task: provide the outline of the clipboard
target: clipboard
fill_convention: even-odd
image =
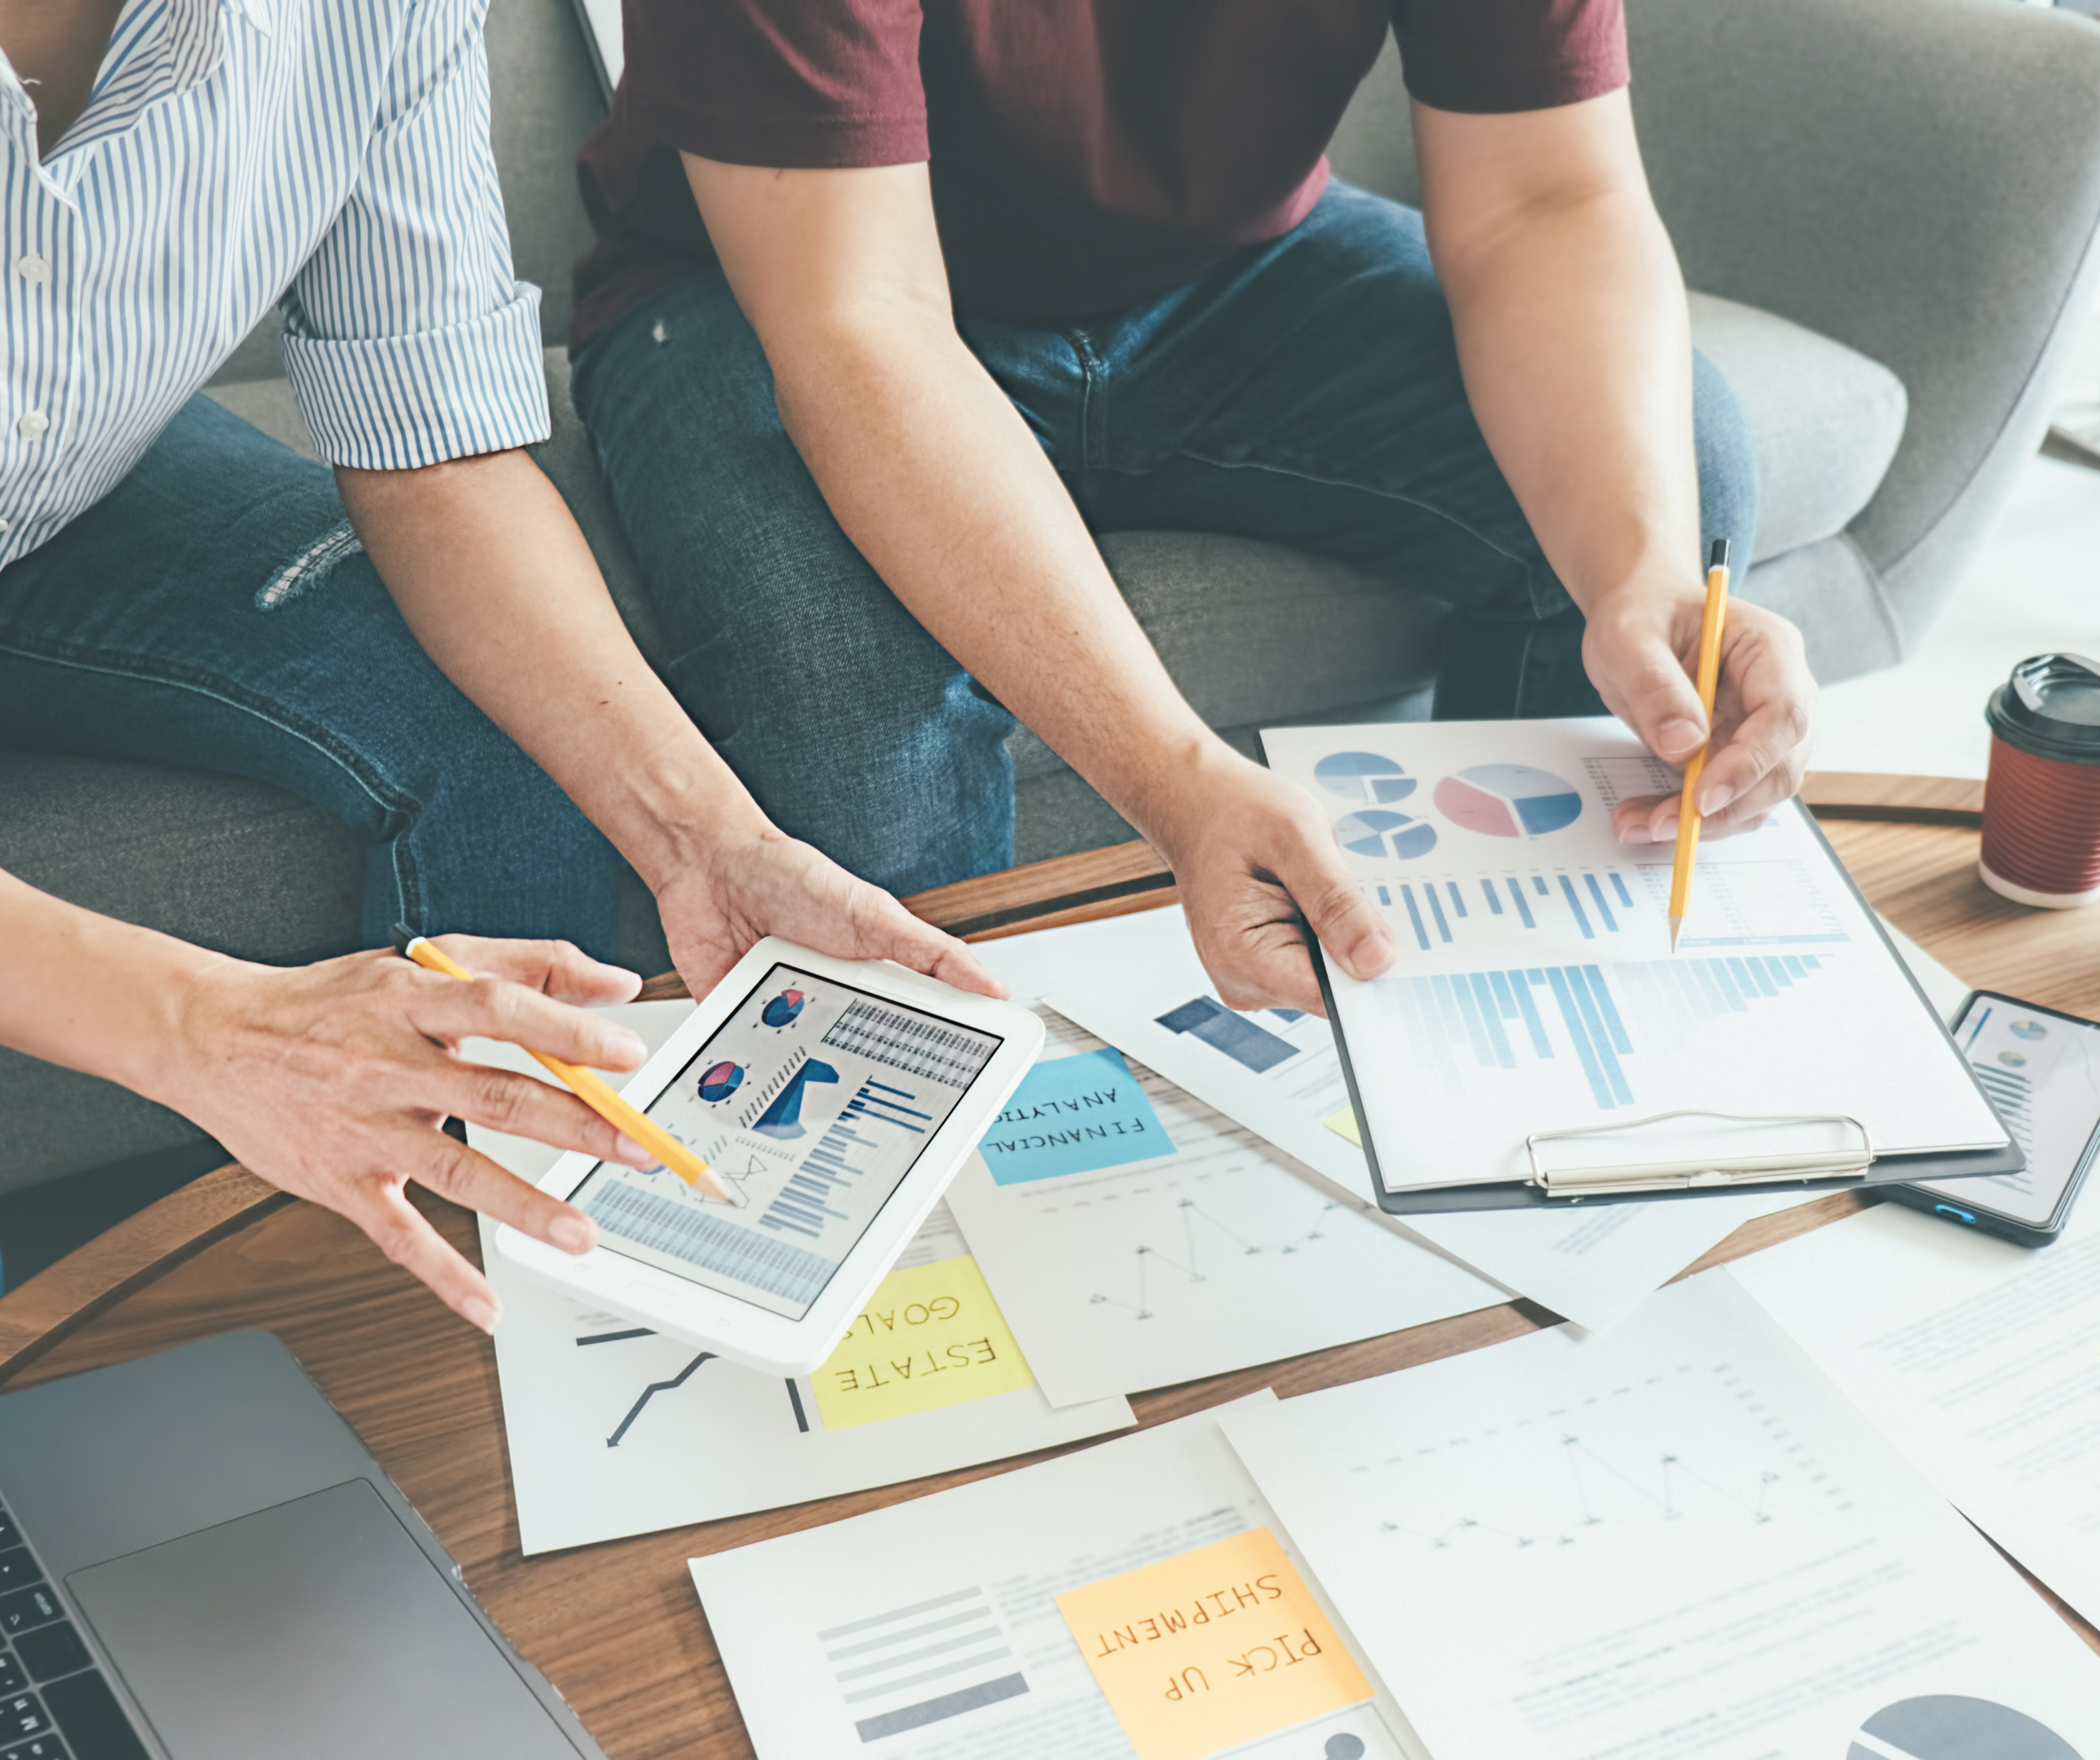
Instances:
[[[1308,926],[1307,939],[1371,1178],[1371,1195],[1385,1213],[1401,1216],[1497,1209],[1694,1199],[1718,1193],[1799,1193],[1868,1190],[1877,1186],[2017,1173],[2024,1168],[2025,1155],[2010,1134],[2002,1150],[1891,1154],[1877,1151],[1863,1124],[1838,1114],[1719,1114],[1683,1107],[1597,1127],[1542,1121],[1524,1137],[1533,1177],[1396,1191],[1388,1190],[1359,1090],[1359,1080],[1330,982],[1324,950]],[[1582,1169],[1591,1177],[1552,1179],[1559,1163],[1554,1146],[1592,1134],[1627,1133],[1690,1115],[1736,1121],[1746,1132],[1741,1155],[1702,1158],[1718,1164],[1709,1168],[1668,1157],[1621,1162],[1601,1171],[1621,1177],[1597,1179],[1595,1166]],[[1926,1012],[1994,1117],[1997,1111],[1956,1046],[1950,1032],[1811,813],[1798,798],[1787,804],[1799,815],[1860,905],[1886,955],[1901,971],[1918,1006]],[[1759,1154],[1754,1137],[1761,1125],[1820,1126],[1838,1132],[1849,1124],[1853,1139],[1819,1152],[1781,1156]]]

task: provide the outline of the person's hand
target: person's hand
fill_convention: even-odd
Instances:
[[[758,939],[771,934],[843,959],[888,959],[964,990],[1000,998],[1008,987],[979,962],[964,943],[914,917],[886,891],[858,878],[812,847],[766,825],[752,835],[717,840],[657,889],[656,900],[674,963],[694,997],[704,997]]]
[[[1146,815],[1154,843],[1171,867],[1196,948],[1226,1005],[1240,1010],[1277,1005],[1325,1014],[1300,916],[1344,971],[1358,979],[1374,979],[1391,966],[1396,951],[1391,935],[1343,864],[1329,825],[1317,805],[1295,785],[1220,746],[1174,775],[1168,798]]]
[[[218,961],[176,997],[151,1094],[199,1124],[261,1178],[341,1213],[473,1324],[492,1331],[501,1310],[492,1288],[408,1200],[409,1181],[573,1254],[589,1251],[597,1239],[593,1222],[442,1131],[447,1116],[638,1167],[655,1159],[562,1087],[462,1059],[458,1047],[473,1036],[507,1041],[590,1067],[631,1071],[645,1059],[636,1036],[573,1005],[626,1002],[640,988],[637,975],[593,961],[570,944],[443,935],[436,943],[477,977],[470,983],[430,972],[391,953],[367,953],[288,970]]]
[[[1768,609],[1731,597],[1724,624],[1719,678],[1706,761],[1696,791],[1705,838],[1757,828],[1770,812],[1797,793],[1806,772],[1817,690],[1807,664],[1802,639],[1793,623]],[[1590,609],[1582,649],[1586,668],[1608,706],[1661,758],[1680,767],[1698,750],[1709,730],[1694,684],[1704,608],[1703,591],[1665,595],[1629,589]],[[1621,843],[1635,844],[1674,841],[1681,794],[1674,793],[1624,799],[1614,808],[1613,827]]]

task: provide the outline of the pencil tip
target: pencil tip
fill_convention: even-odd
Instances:
[[[1710,570],[1724,568],[1728,565],[1731,552],[1730,541],[1724,538],[1714,539],[1710,555]]]
[[[1683,919],[1681,916],[1673,916],[1669,918],[1670,927],[1670,948],[1673,954],[1676,952]]]

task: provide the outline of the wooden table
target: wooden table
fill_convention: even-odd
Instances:
[[[683,1561],[1013,1468],[1010,1461],[908,1485],[527,1560],[521,1556],[505,1463],[493,1350],[333,1213],[285,1199],[238,1168],[227,1168],[185,1188],[0,1299],[0,1379],[19,1384],[108,1363],[238,1327],[264,1327],[279,1335],[392,1474],[465,1569],[469,1582],[521,1651],[556,1683],[609,1753],[621,1759],[752,1753]],[[1974,874],[1981,785],[1912,778],[1820,775],[1807,791],[1840,852],[1876,906],[1970,982],[2100,1017],[2100,921],[2093,913],[2029,912],[1983,888]],[[1145,845],[1130,844],[960,884],[909,901],[923,917],[977,939],[1155,906],[1173,899],[1171,880]],[[1527,1332],[1553,1319],[1533,1304],[1517,1303],[1135,1399],[1141,1423],[1156,1423],[1269,1385],[1286,1397],[1470,1350]],[[1840,1194],[1747,1225],[1701,1263],[1718,1263],[1850,1213],[1864,1200]],[[433,1199],[421,1206],[461,1252],[478,1252],[470,1216]],[[2098,1652],[2100,1635],[2065,1613]]]

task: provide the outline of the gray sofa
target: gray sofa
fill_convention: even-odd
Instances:
[[[1636,109],[1653,183],[1695,293],[1695,332],[1748,406],[1764,477],[1764,527],[1742,591],[1796,618],[1826,681],[1897,663],[1943,605],[2021,461],[2036,448],[2075,315],[2090,304],[2100,200],[2100,28],[2001,0],[1630,0]],[[355,939],[358,852],[347,833],[284,793],[234,778],[23,750],[0,750],[0,866],[80,903],[249,957],[286,962],[347,949]],[[1206,536],[1128,533],[1103,541],[1115,574],[1192,702],[1234,739],[1279,719],[1418,713],[1436,653],[1437,614],[1412,588],[1269,546]],[[577,513],[646,652],[657,648],[656,623],[567,396],[567,266],[587,239],[571,167],[573,147],[602,114],[602,96],[568,0],[495,0],[489,26],[496,141],[520,274],[541,284],[555,430],[541,460]],[[198,1134],[182,1120],[107,1085],[0,1052],[0,1195],[63,1175],[196,1152]],[[1122,822],[1039,742],[1017,737],[1022,860],[1127,836]],[[1333,156],[1343,177],[1405,200],[1414,193],[1405,98],[1391,54],[1352,107]],[[307,444],[267,330],[226,364],[214,394],[294,446]],[[624,926],[625,957],[646,970],[667,964],[648,900],[636,885]]]

